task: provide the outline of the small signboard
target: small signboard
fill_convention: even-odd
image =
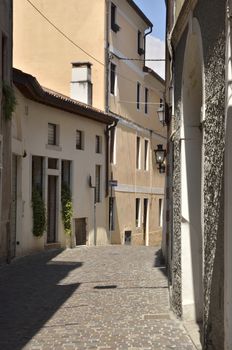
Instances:
[[[116,187],[118,185],[118,181],[116,180],[109,180],[109,186],[114,187]]]

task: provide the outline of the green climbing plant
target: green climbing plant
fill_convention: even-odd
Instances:
[[[62,184],[61,193],[62,214],[62,218],[64,227],[65,234],[70,236],[71,234],[71,223],[73,214],[73,210],[72,201],[71,192],[69,188],[66,184]]]
[[[46,212],[45,205],[39,190],[38,190],[34,188],[32,192],[32,199],[33,219],[33,235],[37,237],[41,237],[43,234],[46,228]]]
[[[2,85],[3,101],[3,110],[5,117],[6,120],[10,120],[12,116],[12,114],[15,110],[15,109],[17,102],[15,94],[13,87],[4,81],[3,81]]]

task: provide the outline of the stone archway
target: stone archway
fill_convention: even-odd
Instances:
[[[204,74],[203,61],[203,56],[200,29],[197,19],[190,20],[184,60],[182,87],[182,112],[181,135],[181,237],[182,251],[181,255],[182,281],[182,302],[183,318],[200,322],[202,320],[203,306],[203,234],[202,215],[203,191],[202,180],[203,176],[202,171],[202,137],[203,139],[201,124],[203,116],[203,78]]]

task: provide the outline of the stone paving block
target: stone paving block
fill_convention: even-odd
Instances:
[[[91,350],[167,350],[171,349],[182,350],[195,350],[190,338],[180,322],[169,312],[169,299],[165,269],[161,264],[157,264],[158,249],[153,247],[107,246],[109,247],[80,247],[70,250],[62,251],[56,250],[15,260],[11,265],[0,267],[0,349],[9,350]]]

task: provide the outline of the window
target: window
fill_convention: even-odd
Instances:
[[[148,140],[144,140],[144,168],[145,170],[149,170],[149,142]]]
[[[159,219],[158,217],[159,221],[159,226],[162,227],[163,225],[163,199],[160,198],[159,201]]]
[[[32,190],[34,189],[38,190],[41,196],[42,196],[43,192],[43,157],[37,156],[32,156]]]
[[[141,202],[140,198],[136,198],[136,209],[135,207],[136,211],[135,215],[136,217],[136,227],[140,227],[141,225]]]
[[[102,137],[98,135],[96,135],[95,148],[95,152],[98,153],[102,153]]]
[[[48,168],[51,169],[58,169],[58,159],[54,158],[48,158]]]
[[[140,86],[141,86],[139,82],[137,82],[137,108],[139,111],[140,107]]]
[[[101,167],[100,165],[96,165],[95,172],[95,199],[96,203],[100,202],[101,200],[100,196],[101,188]]]
[[[71,161],[67,160],[62,160],[62,170],[61,177],[62,185],[66,185],[70,190],[71,180]]]
[[[140,169],[141,167],[140,160],[141,146],[140,137],[137,137],[136,142],[136,169]]]
[[[144,54],[143,43],[143,39],[142,34],[138,29],[137,38],[137,50],[139,55],[143,55]]]
[[[109,197],[109,229],[110,231],[114,231],[115,229],[115,198],[113,197]]]
[[[116,164],[116,129],[115,127],[110,130],[110,163],[112,164]]]
[[[111,94],[115,95],[116,93],[116,65],[113,63],[111,63],[110,66],[110,90]]]
[[[133,232],[128,230],[124,232],[124,244],[129,245],[131,244],[132,233]]]
[[[84,148],[84,135],[83,131],[79,130],[76,130],[76,149],[83,150]]]
[[[48,123],[48,145],[57,145],[57,126],[56,124]]]
[[[116,22],[117,7],[112,3],[111,4],[111,28],[115,33],[120,30],[120,28],[118,24]]]
[[[145,88],[145,114],[149,113],[148,112],[148,95],[149,91],[148,88]]]

